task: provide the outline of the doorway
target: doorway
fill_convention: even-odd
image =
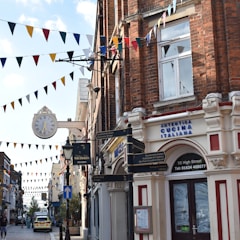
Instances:
[[[210,240],[210,224],[209,215],[208,192],[207,179],[192,179],[184,180],[170,181],[170,190],[171,212],[172,239],[173,240]]]

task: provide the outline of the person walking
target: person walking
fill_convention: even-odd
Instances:
[[[2,240],[6,240],[7,230],[7,225],[8,221],[6,215],[7,214],[3,214],[1,218],[1,238]]]

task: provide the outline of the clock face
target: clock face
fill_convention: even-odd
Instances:
[[[51,137],[56,133],[57,129],[57,120],[54,114],[35,114],[34,119],[33,117],[32,127],[35,134],[37,136],[40,138],[42,138],[46,139]]]

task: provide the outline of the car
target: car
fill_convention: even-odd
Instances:
[[[20,215],[16,217],[15,222],[16,227],[18,224],[23,224],[21,223],[26,224],[25,218],[22,216]]]
[[[33,226],[33,230],[34,232],[39,231],[46,231],[51,232],[52,230],[52,223],[49,217],[44,215],[42,216],[36,216],[35,220],[34,218]]]

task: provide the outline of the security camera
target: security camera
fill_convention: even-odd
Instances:
[[[96,86],[98,87],[94,87],[93,90],[96,94],[97,93],[100,91],[100,87]]]

